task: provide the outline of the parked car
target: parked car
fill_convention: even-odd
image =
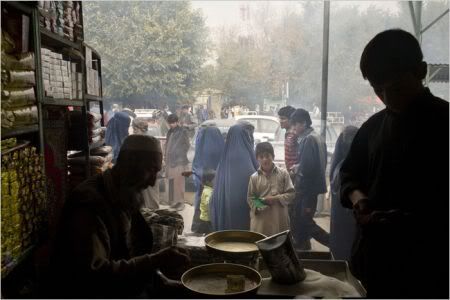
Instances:
[[[255,143],[267,141],[272,142],[282,141],[284,137],[282,133],[281,127],[278,118],[270,116],[256,115],[239,115],[234,118],[239,121],[245,121],[249,122],[254,125],[255,129],[254,135]]]

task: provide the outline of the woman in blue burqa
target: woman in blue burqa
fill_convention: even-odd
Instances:
[[[352,211],[352,210],[342,207],[339,195],[340,181],[339,172],[343,162],[349,152],[351,144],[358,130],[358,128],[354,126],[348,126],[343,129],[336,142],[335,148],[330,167],[330,179],[331,203],[330,236],[330,249],[335,259],[342,260],[349,260],[356,229],[356,225]]]
[[[120,150],[122,144],[124,140],[129,134],[129,128],[131,120],[130,116],[124,112],[116,112],[112,118],[109,121],[107,125],[105,137],[105,141],[106,145],[110,145],[113,149],[113,158],[112,162],[115,163]]]
[[[210,204],[210,215],[212,226],[214,231],[225,230],[249,230],[250,226],[250,218],[249,207],[247,203],[247,193],[249,178],[258,169],[258,164],[255,157],[253,141],[252,131],[248,124],[239,123],[231,127],[228,133],[225,145],[225,149],[217,169],[216,174],[213,195]]]
[[[216,170],[223,152],[225,144],[224,139],[220,131],[217,127],[204,127],[206,128],[201,128],[197,136],[195,144],[195,153],[192,165],[193,176],[196,192],[195,194],[194,209],[195,207],[191,231],[197,233],[207,233],[211,232],[211,228],[210,223],[200,220],[200,198],[202,193],[203,187],[201,180],[204,170]]]

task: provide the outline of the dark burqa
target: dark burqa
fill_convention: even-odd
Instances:
[[[231,127],[228,133],[224,151],[217,169],[215,180],[214,191],[210,206],[210,213],[213,230],[249,230],[250,226],[250,219],[249,208],[247,202],[247,194],[249,179],[251,175],[255,172],[258,166],[253,147],[252,140],[249,133],[242,124],[238,124]]]
[[[351,145],[351,143],[358,130],[358,128],[354,126],[346,126],[339,136],[336,142],[335,148],[331,162],[330,171],[331,210],[330,229],[330,249],[335,259],[340,260],[349,260],[355,233],[356,226],[352,210],[343,207],[340,201],[339,191],[340,187],[340,182],[339,171],[344,160],[347,155]]]
[[[199,219],[200,213],[200,199],[203,186],[201,180],[204,170],[210,169],[211,170],[216,170],[225,147],[225,143],[222,135],[220,131],[217,127],[208,127],[200,129],[195,144],[195,156],[192,164],[193,176],[196,190],[194,206],[195,210],[192,226],[192,232],[205,233],[209,230],[205,226],[204,222]]]
[[[439,298],[448,298],[449,211],[449,106],[448,102],[433,96],[427,88],[423,94],[414,99],[407,110],[400,114],[384,109],[367,120],[359,130],[352,144],[350,151],[341,168],[341,202],[347,208],[353,207],[347,193],[357,188],[368,195],[368,203],[373,210],[386,211],[397,209],[401,213],[391,218],[391,223],[359,226],[351,260],[352,272],[369,288],[370,297]]]
[[[106,131],[105,140],[106,145],[112,146],[113,150],[113,162],[115,162],[117,158],[122,144],[124,140],[128,135],[128,132],[131,120],[130,116],[126,113],[122,112],[116,112],[113,117],[109,120]]]

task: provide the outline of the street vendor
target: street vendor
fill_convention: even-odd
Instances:
[[[154,291],[148,292],[149,283],[156,272],[168,275],[182,272],[189,261],[186,251],[176,247],[165,248],[156,253],[152,253],[152,233],[139,211],[142,204],[137,196],[143,189],[154,185],[162,163],[162,153],[159,141],[153,137],[141,135],[132,135],[126,138],[120,150],[116,164],[112,169],[88,179],[78,186],[65,204],[51,260],[51,295],[58,298],[134,298],[149,295],[159,295]]]

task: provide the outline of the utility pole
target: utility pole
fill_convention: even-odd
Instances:
[[[327,102],[328,80],[328,66],[329,44],[329,29],[330,7],[330,1],[324,1],[324,14],[323,37],[323,50],[322,73],[322,84],[321,107],[321,135],[326,141],[326,132],[327,110]]]

